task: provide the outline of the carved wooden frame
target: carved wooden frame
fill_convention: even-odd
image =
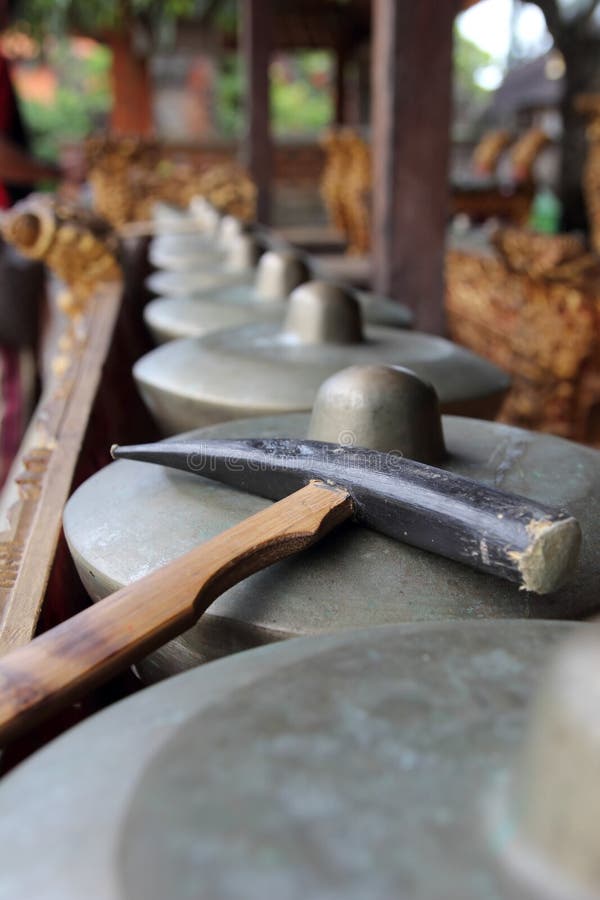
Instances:
[[[35,411],[6,485],[2,499],[4,521],[0,523],[0,654],[28,642],[34,635],[61,531],[63,507],[68,497],[75,469],[121,305],[122,286],[119,282],[104,285],[91,297],[84,314],[78,321],[68,321],[59,339],[50,377]]]

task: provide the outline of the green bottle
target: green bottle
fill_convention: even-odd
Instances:
[[[532,205],[529,222],[530,228],[535,231],[548,234],[555,234],[559,231],[562,209],[562,205],[559,199],[553,191],[547,186],[543,186],[536,193]]]

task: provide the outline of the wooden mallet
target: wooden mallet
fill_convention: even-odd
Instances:
[[[114,457],[154,462],[202,475],[278,502],[140,580],[125,587],[0,660],[0,739],[7,740],[192,626],[215,598],[245,577],[307,547],[342,522],[350,519],[398,540],[518,583],[525,590],[547,594],[560,586],[576,564],[581,535],[578,522],[568,514],[395,454],[311,441],[254,439],[175,442],[113,448]]]

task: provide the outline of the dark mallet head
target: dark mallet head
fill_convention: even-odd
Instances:
[[[388,453],[321,442],[284,439],[249,439],[239,440],[164,441],[153,444],[111,448],[114,458],[153,462],[207,477],[253,494],[278,501],[315,479],[339,486],[352,496],[356,522],[404,542],[518,583],[522,589],[543,594],[560,588],[576,565],[581,536],[579,524],[572,516],[517,495],[508,494],[452,473]]]

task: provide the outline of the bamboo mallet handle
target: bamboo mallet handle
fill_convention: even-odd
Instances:
[[[160,569],[120,590],[0,659],[0,741],[5,742],[192,626],[211,603],[223,592],[249,575],[309,546],[337,525],[352,516],[352,502],[347,491],[317,482],[312,482],[300,490],[206,542]]]

